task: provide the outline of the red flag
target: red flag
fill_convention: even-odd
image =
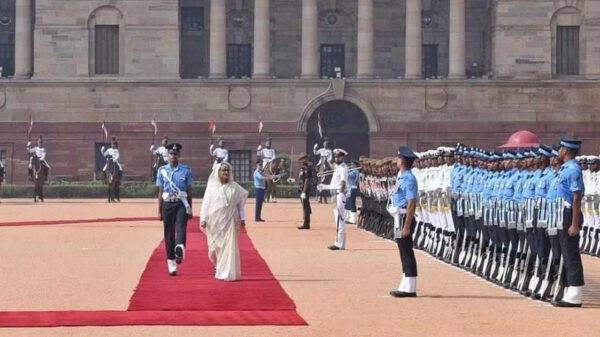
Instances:
[[[103,121],[101,127],[103,131],[104,135],[104,139],[108,139],[108,133],[105,123],[105,121]]]
[[[264,126],[262,120],[259,120],[258,131],[259,134],[261,134]]]
[[[321,138],[323,138],[323,130],[321,117],[320,112],[319,110],[318,115],[318,131]]]
[[[216,125],[214,121],[215,120],[211,120],[209,124],[209,126],[208,131],[212,134],[210,135],[214,135],[214,134],[216,130]]]
[[[157,126],[155,119],[154,118],[151,120],[151,124],[153,127],[154,136],[158,135],[157,134],[158,129]]]
[[[28,135],[30,135],[33,129],[33,123],[34,123],[31,115],[30,114],[29,123]]]

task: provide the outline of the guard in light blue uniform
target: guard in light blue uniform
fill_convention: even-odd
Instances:
[[[395,297],[416,297],[416,288],[417,266],[413,248],[413,243],[412,234],[416,226],[416,222],[414,218],[418,196],[418,186],[416,178],[411,171],[414,160],[418,157],[411,150],[406,147],[400,147],[398,151],[398,166],[397,187],[392,196],[393,205],[392,210],[387,209],[394,218],[394,238],[398,246],[402,265],[403,277],[398,290],[391,291],[390,294]]]
[[[346,222],[351,224],[355,224],[357,219],[357,215],[356,214],[357,210],[356,205],[356,199],[358,195],[359,191],[358,189],[359,185],[360,171],[359,172],[360,165],[358,161],[352,161],[350,165],[348,176],[348,184],[351,192],[349,197],[345,206],[346,212]]]
[[[560,144],[559,157],[564,163],[559,171],[559,181],[557,191],[558,200],[564,200],[563,206],[562,229],[560,226],[558,235],[566,274],[566,281],[563,299],[554,301],[553,304],[560,307],[580,307],[582,302],[582,290],[584,283],[584,275],[579,246],[580,236],[579,234],[580,226],[583,222],[583,217],[581,209],[581,202],[585,193],[583,181],[582,169],[574,158],[578,153],[581,145],[581,141],[571,138],[562,138]]]
[[[169,153],[169,163],[159,168],[157,175],[156,185],[159,189],[158,197],[159,201],[159,214],[164,226],[164,237],[167,259],[167,264],[170,276],[175,276],[177,271],[177,264],[181,263],[185,256],[187,220],[192,217],[192,202],[191,187],[193,183],[193,176],[191,168],[183,164],[179,163],[179,157],[182,146],[176,142],[167,146]]]

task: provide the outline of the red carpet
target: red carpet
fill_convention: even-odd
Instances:
[[[8,312],[0,313],[0,327],[105,326],[130,325],[306,325],[305,321],[296,313],[294,303],[285,292],[273,275],[245,232],[240,234],[240,244],[243,280],[235,282],[216,281],[213,276],[213,267],[207,256],[206,238],[198,229],[198,218],[188,222],[188,230],[186,260],[179,267],[177,277],[170,277],[167,272],[164,242],[161,242],[152,255],[132,297],[127,311],[84,311]]]

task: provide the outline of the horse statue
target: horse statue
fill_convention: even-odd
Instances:
[[[158,154],[154,156],[154,164],[152,168],[152,182],[156,182],[158,169],[163,166],[167,164],[164,159],[162,155]]]
[[[318,186],[316,185],[321,184],[330,185],[332,177],[332,173],[334,169],[332,163],[327,160],[327,157],[322,156],[318,162],[315,167],[317,184],[313,184],[313,186]],[[323,203],[328,204],[329,190],[323,190],[317,193],[319,198],[317,203]]]
[[[49,170],[47,166],[43,164],[40,160],[36,155],[32,155],[32,159],[31,161],[32,165],[34,188],[34,203],[39,201],[44,202],[43,189],[44,185],[47,180],[49,174]]]
[[[269,176],[273,176],[273,180],[266,180],[265,202],[271,202],[276,203],[275,197],[276,193],[276,186],[286,171],[286,167],[285,158],[276,158],[268,163],[264,168],[264,172]]]
[[[111,156],[107,156],[106,181],[108,189],[108,202],[120,202],[120,194],[121,172],[117,164],[113,160]]]

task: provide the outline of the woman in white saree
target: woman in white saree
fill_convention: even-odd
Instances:
[[[231,164],[223,162],[214,166],[208,182],[202,205],[201,216],[201,229],[206,232],[208,244],[208,255],[216,270],[215,275],[216,280],[233,281],[241,279],[241,268],[240,253],[238,243],[238,234],[241,227],[245,227],[245,211],[244,207],[248,192],[233,180]]]

